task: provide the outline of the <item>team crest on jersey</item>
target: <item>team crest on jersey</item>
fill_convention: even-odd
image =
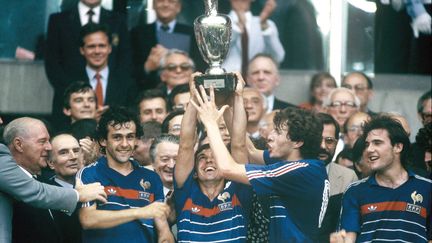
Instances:
[[[149,201],[150,199],[150,193],[146,192],[141,192],[140,190],[139,195],[139,199],[141,199]]]
[[[146,190],[150,189],[151,185],[152,184],[148,181],[144,181],[144,179],[141,179],[140,182],[140,186],[145,190]]]
[[[230,198],[230,196],[229,192],[224,192],[221,194],[219,194],[217,198],[224,203],[226,202],[224,201]]]
[[[224,203],[218,204],[218,207],[220,211],[224,211],[232,209],[232,203],[231,201],[225,202],[227,200],[231,197],[229,193],[230,192],[223,192],[223,193],[218,195],[217,199],[221,201]]]
[[[109,188],[107,191],[108,193],[112,195],[116,194],[117,191],[113,188]]]
[[[422,203],[423,201],[423,196],[421,194],[417,194],[417,193],[415,190],[411,195],[411,199],[413,200],[413,204],[416,204],[417,202]]]
[[[421,209],[422,207],[418,205],[415,204],[418,203],[422,203],[423,201],[423,196],[421,194],[417,194],[417,193],[415,190],[411,195],[411,199],[413,200],[413,204],[407,202],[406,211],[414,213],[419,214],[421,213]]]

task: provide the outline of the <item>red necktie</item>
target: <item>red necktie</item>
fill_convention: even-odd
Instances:
[[[241,69],[243,77],[246,78],[248,65],[249,60],[248,55],[248,34],[246,28],[246,26],[241,36],[242,57],[242,66],[241,64],[242,71]]]
[[[98,73],[96,73],[95,77],[97,81],[96,87],[95,91],[96,91],[97,102],[98,106],[99,107],[103,106],[104,101],[103,98],[103,91],[101,79],[101,75]]]

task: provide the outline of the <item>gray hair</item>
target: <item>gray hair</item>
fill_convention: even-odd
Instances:
[[[324,100],[323,103],[323,107],[328,107],[330,106],[332,102],[332,98],[334,94],[341,92],[345,92],[351,94],[354,98],[354,102],[357,108],[359,108],[361,104],[360,100],[353,91],[344,87],[337,87],[339,88],[332,89],[328,95]]]
[[[165,142],[177,144],[179,144],[180,140],[179,136],[178,136],[171,134],[161,134],[161,135],[155,138],[150,147],[150,157],[153,162],[155,161],[156,157],[156,153],[157,153],[156,149],[159,144]]]
[[[160,67],[163,68],[165,66],[166,62],[166,61],[171,55],[176,54],[182,55],[188,58],[189,62],[192,67],[192,69],[195,69],[195,64],[193,60],[192,60],[187,52],[177,49],[173,48],[175,49],[169,49],[165,55],[161,58],[160,63]]]
[[[41,123],[43,122],[39,120],[34,118],[26,117],[21,117],[23,118],[18,118],[12,121],[5,127],[3,135],[3,139],[6,144],[6,145],[10,145],[16,137],[28,137],[28,134],[33,124],[37,123]]]

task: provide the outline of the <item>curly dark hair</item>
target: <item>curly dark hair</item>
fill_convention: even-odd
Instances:
[[[102,116],[99,122],[97,129],[97,137],[99,141],[103,139],[107,139],[108,133],[108,126],[112,126],[122,125],[132,121],[136,127],[136,135],[138,138],[142,136],[142,130],[139,122],[136,116],[131,112],[124,107],[113,106],[108,109]]]
[[[415,139],[417,144],[426,151],[432,151],[432,123],[427,123],[423,128],[419,129]]]
[[[404,167],[406,167],[408,160],[410,148],[410,142],[409,137],[399,121],[391,117],[386,115],[376,117],[372,118],[370,121],[365,123],[364,127],[364,131],[363,136],[359,138],[366,142],[366,138],[371,131],[378,129],[382,129],[387,131],[392,146],[400,142],[403,146],[400,157],[401,162]],[[365,149],[368,147],[366,146],[363,148]]]
[[[323,126],[321,121],[315,114],[310,111],[290,107],[283,110],[277,113],[274,118],[274,122],[275,128],[283,130],[288,128],[287,139],[291,139],[293,141],[300,141],[304,143],[300,148],[301,156],[305,159],[316,159],[319,153],[322,136]]]

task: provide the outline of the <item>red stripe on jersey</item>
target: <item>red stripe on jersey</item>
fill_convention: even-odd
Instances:
[[[108,196],[113,195],[121,197],[128,199],[145,199],[139,195],[141,194],[139,193],[145,193],[149,194],[148,200],[150,201],[148,202],[153,202],[154,200],[154,195],[153,193],[145,192],[141,192],[137,190],[131,189],[125,189],[118,187],[109,186],[105,186],[104,189],[106,193]]]
[[[193,203],[191,198],[188,198],[186,201],[182,211],[189,211],[194,214],[206,217],[211,217],[216,215],[220,213],[221,212],[218,206],[214,206],[213,208],[205,208],[199,205],[197,205]],[[233,210],[235,206],[241,206],[241,204],[236,195],[235,194],[232,198],[231,202]],[[223,204],[222,200],[219,205]]]
[[[407,210],[410,206],[408,206],[408,203],[399,201],[389,201],[391,202],[386,202],[374,203],[368,204],[361,206],[361,215],[365,215],[371,213],[386,211],[410,211],[408,210]],[[411,209],[413,205],[419,207],[419,215],[424,218],[426,218],[427,212],[425,208],[421,206],[412,204],[411,205]]]

